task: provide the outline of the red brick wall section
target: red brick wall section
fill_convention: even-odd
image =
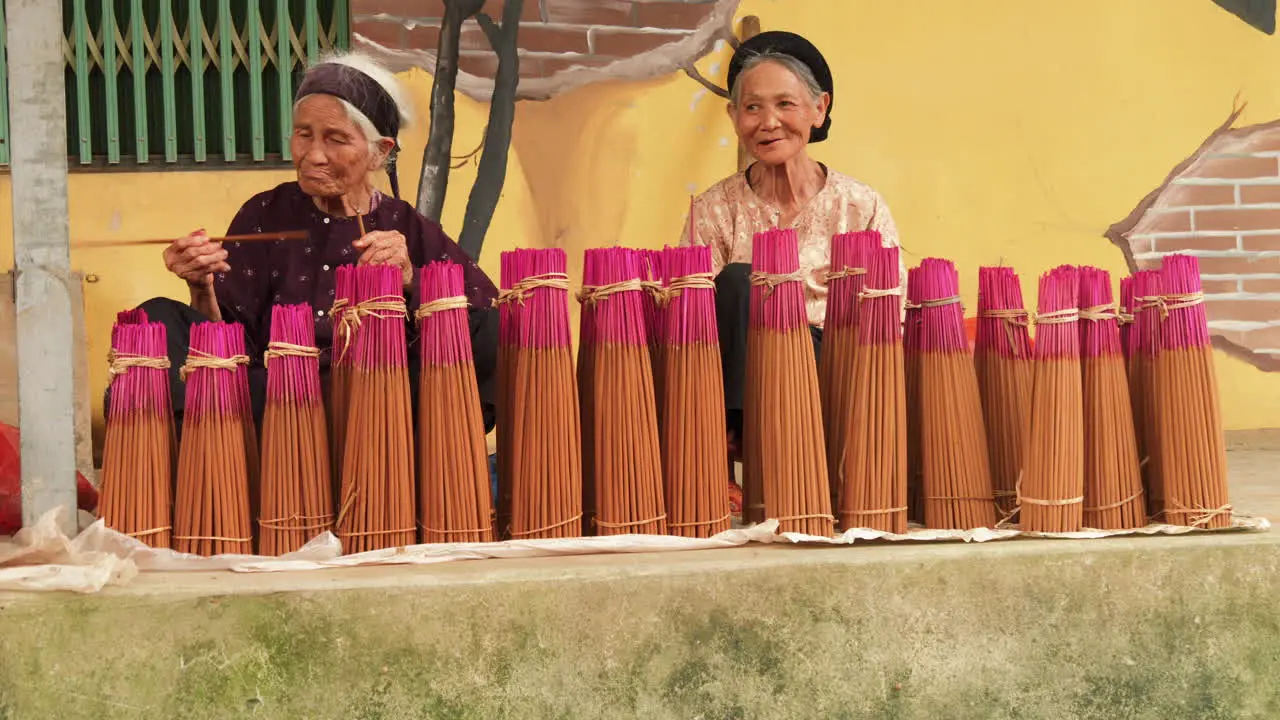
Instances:
[[[545,79],[572,68],[604,68],[621,59],[638,57],[693,36],[699,28],[711,20],[725,0],[524,0],[519,38],[522,80]],[[357,43],[388,51],[417,51],[431,55],[436,50],[444,0],[352,0],[353,30]],[[492,79],[498,62],[477,22],[466,21],[462,33],[459,66],[461,72],[483,79]],[[486,0],[484,11],[496,20],[501,18],[503,0]]]
[[[1124,234],[1134,266],[1142,268],[1156,267],[1164,254],[1175,252],[1188,253],[1199,257],[1211,330],[1219,344],[1264,370],[1280,371],[1280,120],[1272,123],[1231,130],[1212,140],[1184,170],[1170,179],[1135,225]]]

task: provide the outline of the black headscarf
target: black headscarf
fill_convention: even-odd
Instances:
[[[800,35],[783,31],[768,31],[757,35],[740,44],[729,63],[727,83],[731,90],[746,61],[753,56],[766,53],[780,54],[792,57],[805,65],[811,70],[821,89],[832,97],[823,126],[811,129],[810,142],[815,143],[826,140],[831,123],[831,107],[834,103],[833,81],[830,69],[823,56],[814,45]]]
[[[400,126],[400,112],[394,100],[380,84],[368,75],[348,65],[332,62],[326,62],[314,66],[308,70],[296,93],[295,101],[311,94],[326,94],[345,100],[366,116],[380,134],[396,142],[386,162],[386,169],[393,194],[399,200],[398,176],[396,170],[396,155],[399,150],[398,133]]]

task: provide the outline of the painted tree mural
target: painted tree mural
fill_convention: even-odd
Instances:
[[[353,45],[374,55],[397,71],[417,67],[432,72],[431,124],[417,200],[420,211],[438,221],[444,206],[452,164],[458,160],[453,149],[455,92],[491,105],[480,153],[477,180],[471,189],[459,244],[471,257],[478,258],[503,188],[517,101],[542,101],[582,86],[606,80],[644,80],[683,70],[697,76],[692,64],[710,52],[718,41],[735,42],[731,25],[740,0],[418,0],[402,3],[399,14],[384,0],[353,0]]]

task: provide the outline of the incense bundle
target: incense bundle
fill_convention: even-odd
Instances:
[[[507,386],[500,398],[501,417],[507,417],[506,431],[499,425],[499,438],[505,431],[510,437],[500,445],[508,454],[504,493],[509,493],[510,536],[514,539],[575,537],[582,531],[582,456],[577,390],[570,346],[565,253],[559,249],[522,249],[503,254],[510,288],[501,292],[498,302],[511,313],[503,330],[512,334],[499,346],[508,355],[499,365],[505,369]]]
[[[795,229],[781,229],[756,234],[753,243],[744,418],[744,461],[745,519],[756,522],[764,514],[779,521],[779,531],[824,536],[834,533],[816,364],[811,333],[808,326]]]
[[[156,548],[170,548],[175,441],[168,369],[166,330],[162,323],[148,323],[144,310],[121,312],[112,333],[112,348],[110,360],[111,396],[108,409],[101,484],[100,514],[106,526]]]
[[[1126,362],[1126,373],[1128,370],[1128,363],[1130,359],[1132,350],[1131,339],[1132,335],[1134,300],[1134,282],[1132,277],[1123,277],[1120,282],[1120,300],[1118,304],[1117,315],[1121,349]]]
[[[875,231],[836,234],[832,239],[830,271],[827,275],[828,287],[828,304],[824,327],[823,348],[818,360],[828,475],[832,490],[832,507],[841,507],[840,495],[847,480],[842,471],[845,450],[853,439],[846,431],[846,425],[853,412],[854,392],[854,365],[859,307],[859,295],[866,279],[868,251],[881,246],[880,234]]]
[[[912,267],[907,272],[907,298],[904,315],[904,365],[907,429],[908,465],[908,517],[911,522],[923,524],[925,520],[925,507],[923,485],[923,466],[921,425],[922,405],[920,399],[920,347],[922,335],[922,328],[919,267]]]
[[[661,403],[659,399],[663,397],[663,365],[661,356],[662,314],[667,297],[664,285],[665,281],[663,251],[644,249],[634,251],[639,264],[639,279],[644,292],[643,304],[644,331],[650,356],[650,365],[652,372],[655,403],[659,410],[658,422],[661,427]]]
[[[189,354],[182,371],[186,384],[184,428],[179,454],[174,522],[174,550],[207,556],[227,553],[246,554],[253,551],[249,449],[246,445],[245,417],[251,417],[245,367],[249,361],[245,353],[243,326],[233,323],[208,322],[194,325],[191,329]]]
[[[330,529],[333,524],[333,501],[328,436],[319,376],[319,350],[315,345],[313,312],[309,304],[272,306],[270,340],[265,356],[267,371],[267,399],[263,421],[260,513],[259,522],[259,552],[264,555],[280,555],[298,550],[315,536]]]
[[[1079,270],[1063,265],[1041,276],[1038,303],[1035,366],[1031,413],[1031,430],[1026,466],[1019,491],[1020,528],[1027,531],[1048,532],[1079,531],[1083,527],[1084,475],[1084,429],[1079,320]]]
[[[1080,269],[1080,328],[1082,360],[1084,455],[1084,486],[1083,523],[1085,527],[1114,530],[1139,528],[1147,524],[1139,463],[1117,312],[1112,304],[1110,275],[1106,271],[1090,267]]]
[[[1022,470],[1029,431],[1033,365],[1028,332],[1028,314],[1025,309],[1019,278],[1010,267],[981,267],[979,271],[978,318],[975,357],[996,505],[1001,518],[1010,518],[1016,509],[1016,485]]]
[[[349,385],[353,355],[351,349],[355,327],[347,315],[353,301],[355,265],[342,265],[335,268],[335,298],[329,314],[330,323],[333,328],[329,373],[329,403],[327,409],[329,424],[331,456],[331,477],[339,480],[343,475],[343,460],[346,444],[346,430],[350,391]]]
[[[666,524],[653,378],[646,335],[645,294],[640,278],[640,256],[631,250],[619,247],[586,250],[584,269],[584,285],[579,296],[582,304],[592,306],[592,386],[580,388],[583,394],[592,393],[592,453],[583,460],[591,466],[590,476],[594,484],[595,523],[600,535],[640,533],[665,534]]]
[[[849,416],[843,424],[847,438],[841,461],[843,484],[841,492],[840,519],[842,528],[864,527],[892,533],[905,533],[907,528],[907,464],[906,409],[901,311],[902,293],[898,247],[881,247],[878,237],[867,238],[873,245],[864,251],[867,261],[866,286],[858,295],[857,330]]]
[[[400,270],[392,266],[362,265],[353,267],[353,303],[345,313],[343,335],[350,334],[351,374],[349,379],[348,412],[336,532],[347,552],[361,552],[413,544],[416,538],[412,417],[407,366],[406,331],[406,310]]]
[[[464,292],[463,266],[448,262],[432,262],[421,270],[420,283],[422,302],[415,315],[420,324],[421,364],[418,400],[418,457],[419,517],[424,542],[486,542],[494,540],[493,517],[486,440],[469,330],[468,302]]]
[[[1160,351],[1161,315],[1160,307],[1161,279],[1159,272],[1154,270],[1137,271],[1132,277],[1133,309],[1134,320],[1129,339],[1130,347],[1128,366],[1128,376],[1139,461],[1145,489],[1147,513],[1153,518],[1161,516],[1164,505],[1164,494],[1160,464],[1161,455],[1159,451],[1160,435],[1157,431],[1157,405],[1158,391],[1156,386],[1155,363]]]
[[[1162,292],[1158,301],[1161,320],[1160,351],[1155,361],[1156,426],[1165,520],[1170,524],[1216,529],[1230,527],[1232,523],[1222,419],[1211,344],[1197,258],[1176,254],[1165,256],[1160,274]]]
[[[727,441],[722,368],[715,311],[714,287],[710,246],[666,248],[663,261],[668,278],[669,301],[664,310],[661,329],[664,393],[661,399],[661,439],[669,530],[672,535],[706,538],[730,528],[731,522],[725,464]]]
[[[920,441],[925,524],[932,529],[968,529],[995,525],[995,509],[986,438],[976,372],[965,328],[959,293],[958,276],[952,262],[926,257],[919,267],[918,294],[920,309],[919,367]]]

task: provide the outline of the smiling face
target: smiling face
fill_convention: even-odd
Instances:
[[[299,184],[307,195],[318,198],[340,197],[368,184],[367,175],[379,166],[385,156],[371,150],[371,144],[359,126],[351,120],[342,104],[337,98],[326,95],[310,95],[298,104],[294,114],[294,127],[290,145]]]
[[[730,105],[729,112],[740,140],[756,160],[771,166],[781,165],[802,152],[808,143],[811,129],[823,126],[830,98],[825,92],[817,101],[803,81],[789,68],[776,61],[764,61],[742,73],[737,79],[738,89],[737,102]]]

